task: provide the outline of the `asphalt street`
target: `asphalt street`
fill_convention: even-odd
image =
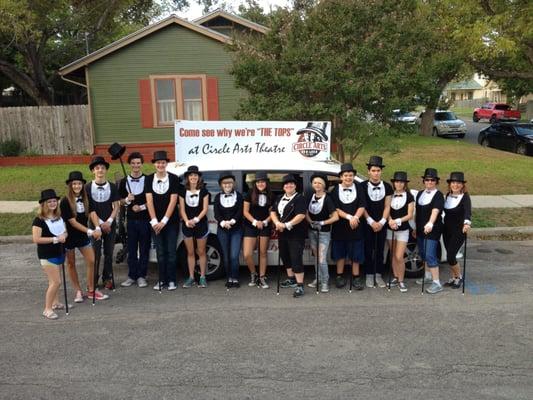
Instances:
[[[4,277],[0,284],[0,399],[353,399],[533,399],[533,263],[533,241],[517,242],[471,241],[467,254],[467,295],[451,289],[434,296],[422,294],[413,281],[408,282],[410,292],[403,294],[396,290],[372,289],[350,293],[346,290],[332,289],[330,293],[317,295],[308,287],[303,298],[293,299],[289,289],[276,296],[275,289],[263,290],[247,286],[227,292],[222,281],[211,282],[207,289],[184,289],[160,294],[150,288],[120,288],[111,293],[111,300],[91,306],[89,302],[75,305],[68,317],[62,313],[58,321],[48,321],[41,317],[46,281],[37,260],[35,246],[30,244],[0,244],[0,271]],[[118,282],[126,277],[126,265],[115,267]],[[152,265],[150,282],[154,281],[156,270]],[[444,267],[442,277],[449,276]]]

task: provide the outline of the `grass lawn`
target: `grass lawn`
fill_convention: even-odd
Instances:
[[[407,171],[411,188],[422,189],[421,175],[427,167],[437,168],[441,180],[440,187],[441,191],[446,191],[446,181],[451,171],[464,171],[469,191],[472,195],[529,194],[533,194],[533,157],[521,156],[508,152],[487,148],[461,140],[418,136],[404,136],[399,139],[401,151],[395,154],[382,154],[386,167],[384,171],[384,179],[389,180],[395,171],[400,170]],[[363,150],[353,163],[360,174],[366,175],[366,163],[371,155],[380,153],[369,144]]]

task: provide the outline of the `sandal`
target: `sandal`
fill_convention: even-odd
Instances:
[[[43,316],[48,319],[53,320],[54,320],[58,319],[58,315],[53,311],[43,311]]]
[[[65,305],[61,303],[57,303],[52,306],[52,310],[61,310],[65,309]],[[73,305],[69,303],[68,305],[69,309],[74,307],[73,306]]]

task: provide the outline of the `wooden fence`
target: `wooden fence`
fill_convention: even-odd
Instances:
[[[18,107],[0,108],[0,142],[9,139],[16,139],[20,141],[27,152],[47,155],[80,154],[91,154],[93,150],[93,142],[89,125],[89,109],[87,105],[73,105],[69,106]]]

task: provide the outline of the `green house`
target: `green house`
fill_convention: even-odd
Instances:
[[[175,119],[196,120],[232,120],[243,92],[235,88],[233,79],[229,72],[231,59],[225,45],[231,42],[231,33],[246,31],[263,34],[267,28],[237,16],[218,10],[192,22],[173,16],[146,27],[61,68],[59,72],[63,80],[86,87],[90,112],[90,128],[93,136],[94,154],[105,154],[109,144],[116,142],[126,144],[130,151],[140,151],[149,157],[154,150],[166,149],[173,158],[174,150],[174,138],[173,125]]]

